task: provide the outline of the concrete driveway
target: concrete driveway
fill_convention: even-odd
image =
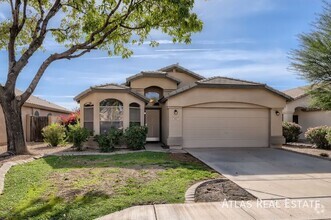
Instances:
[[[200,149],[186,149],[186,151],[205,163],[260,199],[279,199],[283,198],[298,199],[304,199],[331,198],[331,161],[316,158],[286,151],[277,149],[267,148],[202,148]]]

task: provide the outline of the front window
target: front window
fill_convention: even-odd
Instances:
[[[129,107],[130,107],[130,126],[140,126],[141,122],[140,124],[140,105],[136,103],[131,103]]]
[[[111,128],[123,129],[123,104],[121,101],[114,99],[106,99],[100,102],[100,133],[105,133]]]
[[[88,103],[84,104],[84,128],[85,128],[90,131],[93,132],[93,126],[94,110],[94,105],[91,103]]]

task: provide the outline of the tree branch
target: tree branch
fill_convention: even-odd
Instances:
[[[14,91],[14,88],[16,80],[19,74],[28,62],[29,58],[34,54],[34,52],[38,50],[42,44],[46,36],[48,23],[51,18],[54,17],[61,7],[61,0],[56,0],[43,21],[42,22],[39,36],[34,39],[33,39],[28,48],[20,58],[10,69],[8,74],[7,81],[5,85],[6,88],[10,88],[11,91]],[[12,39],[14,44],[15,38],[13,39],[11,37],[11,41]],[[15,55],[15,51],[13,47],[13,52]]]

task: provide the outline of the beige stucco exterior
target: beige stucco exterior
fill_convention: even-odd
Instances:
[[[165,129],[168,134],[168,137],[163,136],[163,141],[168,145],[181,146],[183,141],[183,117],[183,113],[185,113],[185,108],[200,107],[208,108],[229,109],[264,109],[268,114],[268,128],[270,133],[267,137],[270,141],[267,146],[279,145],[282,141],[281,114],[276,115],[276,111],[280,113],[282,109],[286,104],[286,100],[281,97],[263,89],[230,89],[208,88],[193,88],[191,90],[173,97],[168,100],[165,105],[166,106],[169,120],[168,127],[164,125],[163,132]],[[177,110],[178,114],[174,116],[174,110]],[[239,111],[237,117],[241,117],[240,112]],[[246,113],[242,110],[242,114]]]
[[[304,133],[306,132],[308,128],[319,126],[328,125],[326,126],[331,126],[331,111],[309,110],[309,105],[310,107],[311,100],[309,95],[305,95],[288,103],[287,104],[285,108],[283,110],[283,120],[289,122],[293,122],[293,116],[297,116],[298,118],[298,123],[302,128],[302,132],[300,135],[299,139],[305,139]]]
[[[129,124],[129,104],[135,102],[140,105],[141,113],[141,126],[145,123],[144,111],[149,108],[159,109],[161,113],[161,141],[166,145],[172,148],[195,147],[238,147],[242,146],[253,147],[280,147],[284,140],[282,133],[282,117],[281,112],[289,98],[285,95],[262,84],[223,77],[219,77],[201,80],[203,77],[177,65],[173,68],[164,68],[165,72],[156,71],[153,77],[153,71],[142,72],[127,79],[126,86],[110,84],[92,87],[76,97],[81,107],[81,118],[84,119],[84,104],[91,102],[94,106],[94,113],[93,126],[95,134],[100,134],[99,102],[105,99],[113,98],[122,102],[124,107],[123,120],[123,127],[127,128]],[[154,86],[162,89],[164,97],[154,106],[148,105],[138,97],[134,96],[130,92],[138,93],[145,96],[145,89]],[[189,139],[196,133],[205,132],[206,136],[200,136],[199,144]],[[206,123],[208,119],[203,117],[206,115],[214,115],[216,119]],[[223,139],[216,136],[220,131],[224,131]],[[207,126],[203,132],[199,127],[200,123]],[[237,126],[232,126],[231,122],[236,122]],[[211,142],[208,137],[215,140]],[[237,117],[243,119],[238,121]]]
[[[31,104],[27,104],[29,105],[24,105],[22,108],[22,119],[23,127],[25,138],[25,140],[29,142],[30,140],[30,126],[29,122],[30,116],[34,115],[36,111],[39,113],[39,116],[49,116],[50,113],[51,115],[49,118],[50,122],[55,122],[59,116],[66,114],[68,114],[68,112],[60,112],[53,110],[48,109],[41,106],[32,107],[34,106]],[[6,128],[4,116],[1,106],[0,107],[0,144],[6,144],[7,140],[6,132]]]
[[[144,125],[144,116],[145,102],[138,98],[128,93],[124,92],[113,92],[95,91],[86,96],[80,100],[81,118],[81,125],[85,124],[84,123],[84,104],[90,103],[93,104],[94,109],[93,113],[94,113],[94,120],[93,126],[94,134],[100,134],[100,119],[99,121],[100,115],[99,117],[100,111],[100,102],[106,99],[116,99],[122,102],[123,104],[123,125],[124,129],[128,127],[130,122],[129,119],[130,118],[129,111],[129,105],[132,103],[136,103],[140,105],[140,119],[141,125]]]

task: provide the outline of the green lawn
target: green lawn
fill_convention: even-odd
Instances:
[[[190,185],[200,180],[219,177],[220,176],[204,165],[185,154],[178,155],[163,153],[141,152],[108,156],[64,156],[60,157],[54,156],[44,158],[22,165],[12,167],[6,176],[4,194],[0,196],[0,219],[92,219],[135,205],[169,203],[178,203],[183,202],[185,192]]]

